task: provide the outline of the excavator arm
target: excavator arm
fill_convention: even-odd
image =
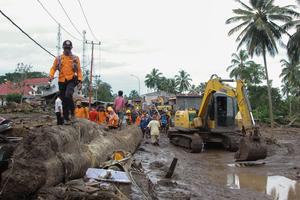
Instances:
[[[236,94],[239,110],[241,114],[242,118],[242,132],[244,136],[240,141],[239,146],[239,150],[235,153],[235,158],[237,161],[254,160],[262,159],[266,158],[267,154],[267,149],[262,137],[258,126],[256,126],[255,122],[253,117],[252,110],[247,94],[246,89],[244,84],[241,80],[237,80],[236,90]]]
[[[244,84],[243,81],[239,80],[237,80],[236,91],[236,95],[239,111],[242,117],[242,124],[244,129],[246,130],[251,129],[255,127],[255,122],[253,117],[251,105],[247,95],[246,89]]]

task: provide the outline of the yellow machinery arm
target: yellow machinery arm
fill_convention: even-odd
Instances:
[[[236,96],[239,110],[242,117],[242,123],[245,130],[252,129],[254,126],[255,128],[255,123],[252,112],[252,109],[247,95],[246,90],[244,83],[241,80],[237,80],[236,91]]]

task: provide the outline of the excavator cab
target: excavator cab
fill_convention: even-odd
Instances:
[[[209,129],[218,128],[224,128],[228,127],[233,128],[236,126],[235,119],[235,117],[237,113],[237,108],[236,99],[232,97],[226,95],[226,94],[218,92],[213,93],[213,97],[208,109],[209,121],[208,127]]]

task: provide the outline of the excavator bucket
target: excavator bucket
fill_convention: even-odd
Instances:
[[[255,161],[257,160],[266,158],[267,154],[267,148],[265,144],[262,140],[261,138],[245,137],[243,138],[241,138],[239,145],[239,150],[236,152],[235,157],[236,161]]]

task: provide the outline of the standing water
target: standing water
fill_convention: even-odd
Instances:
[[[227,175],[227,187],[234,189],[248,189],[253,190],[267,194],[273,197],[274,200],[300,200],[300,182],[281,176],[261,176],[250,174],[242,174],[232,173]]]

